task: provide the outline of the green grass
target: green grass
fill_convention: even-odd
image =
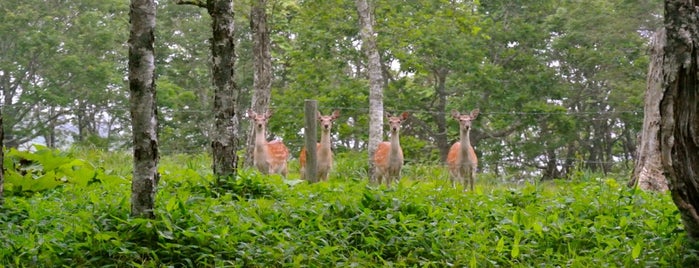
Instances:
[[[441,166],[408,166],[400,183],[391,190],[366,183],[365,159],[353,154],[337,155],[335,172],[329,182],[313,184],[297,183],[298,173],[293,173],[287,182],[278,176],[265,176],[243,168],[238,179],[220,188],[213,188],[209,158],[201,155],[164,156],[160,163],[161,180],[157,195],[156,220],[130,218],[130,154],[75,151],[61,157],[86,159],[96,170],[103,170],[100,182],[87,184],[66,182],[55,188],[20,194],[11,193],[0,213],[0,267],[159,267],[163,266],[188,267],[414,267],[679,267],[695,263],[696,257],[689,247],[678,213],[668,194],[642,192],[624,187],[623,178],[597,178],[589,174],[571,181],[554,181],[537,184],[505,184],[481,174],[474,193],[452,188]]]

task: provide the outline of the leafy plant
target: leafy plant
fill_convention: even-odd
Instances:
[[[83,186],[90,183],[96,183],[106,181],[123,181],[122,177],[106,174],[103,169],[97,168],[88,162],[83,160],[74,158],[71,154],[52,149],[39,145],[34,145],[35,151],[22,151],[12,148],[5,154],[4,165],[7,169],[5,173],[5,178],[6,188],[9,193],[17,195],[30,195],[37,192],[53,189],[68,184],[79,185]]]
[[[685,235],[676,209],[668,195],[638,191],[627,188],[614,179],[583,173],[573,181],[555,180],[537,184],[507,184],[478,181],[474,193],[452,188],[445,179],[430,175],[440,173],[425,166],[414,169],[392,188],[369,184],[366,179],[350,177],[358,167],[342,154],[336,168],[343,171],[327,182],[290,184],[278,176],[265,176],[251,170],[241,170],[240,177],[228,182],[224,188],[212,188],[212,177],[207,170],[208,158],[200,155],[164,156],[154,219],[138,219],[129,217],[129,185],[125,183],[70,183],[74,178],[67,178],[69,187],[60,187],[30,195],[8,197],[0,215],[0,266],[147,266],[217,267],[348,266],[374,267],[395,266],[521,267],[544,266],[598,267],[603,266],[643,267],[654,266],[692,266],[698,259]],[[128,163],[93,160],[104,170],[123,170]],[[96,153],[82,151],[86,156]]]

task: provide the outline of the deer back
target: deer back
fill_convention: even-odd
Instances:
[[[287,161],[289,157],[289,151],[283,142],[278,140],[274,140],[267,143],[268,152],[267,159],[270,164],[275,171],[278,167],[282,165],[286,165]]]

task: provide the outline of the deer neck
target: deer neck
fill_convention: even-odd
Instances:
[[[460,133],[460,145],[461,143],[460,149],[461,153],[464,158],[464,159],[468,159],[470,156],[469,151],[472,150],[472,146],[470,140],[470,129],[466,129],[466,130],[462,129]]]
[[[399,139],[399,132],[397,131],[393,133],[391,133],[391,139],[390,141],[391,145],[390,150],[389,161],[392,163],[396,161],[399,161],[398,157],[400,153],[401,149]]]
[[[254,150],[256,155],[264,155],[265,153],[265,148],[267,143],[265,135],[266,129],[264,127],[260,129],[256,129],[255,134],[255,146]]]
[[[320,147],[318,147],[318,155],[319,159],[323,159],[329,157],[330,153],[330,130],[326,131],[324,129],[320,136]]]
[[[321,134],[320,144],[319,151],[321,153],[326,153],[330,151],[330,145],[331,147],[330,140],[330,131],[326,131],[324,130]]]

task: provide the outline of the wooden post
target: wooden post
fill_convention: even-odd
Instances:
[[[317,152],[316,147],[317,125],[317,121],[316,117],[317,113],[317,100],[305,100],[305,127],[304,131],[305,139],[306,156],[305,177],[311,183],[318,182],[317,173]]]

